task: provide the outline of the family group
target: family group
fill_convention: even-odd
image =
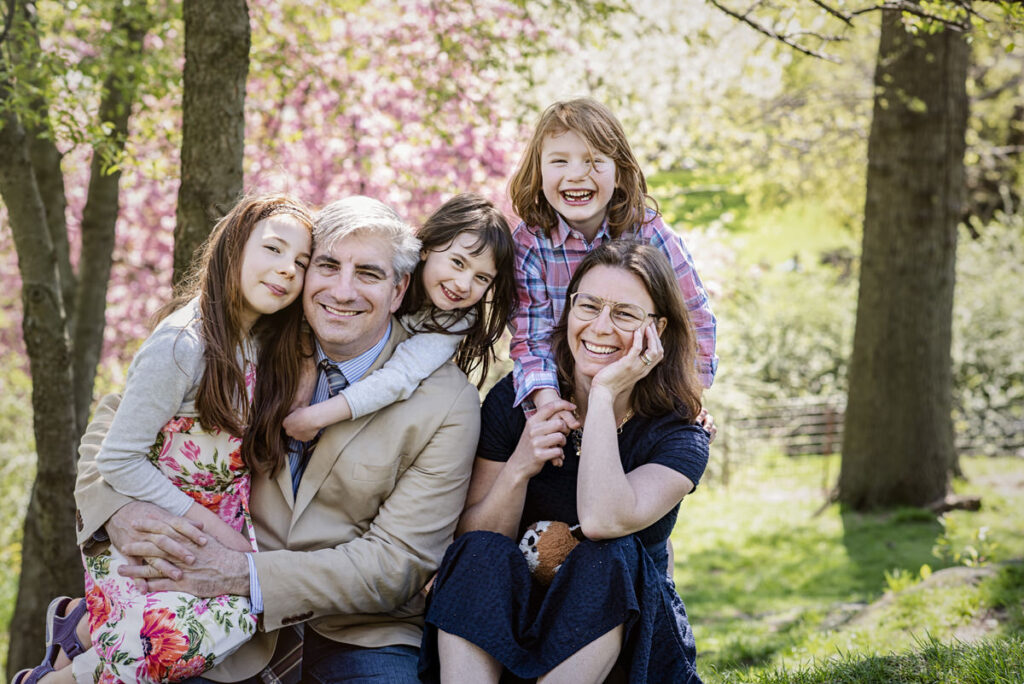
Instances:
[[[415,230],[387,205],[365,196],[346,197],[315,210],[288,194],[246,196],[216,225],[185,289],[165,307],[129,368],[123,393],[101,399],[81,444],[75,497],[85,579],[84,598],[56,597],[48,609],[43,663],[17,674],[12,684],[65,684],[103,682],[497,682],[502,681],[699,683],[693,634],[673,579],[671,536],[683,498],[700,483],[716,427],[700,399],[716,374],[715,319],[686,245],[662,220],[620,123],[603,104],[587,98],[555,103],[543,113],[508,188],[520,222],[514,231],[495,204],[473,193],[455,195]],[[514,370],[480,399],[469,373],[486,380],[498,340],[509,329]]]

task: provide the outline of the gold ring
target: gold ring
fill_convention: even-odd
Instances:
[[[639,354],[639,359],[647,366],[651,365],[652,361],[647,355],[646,352]]]

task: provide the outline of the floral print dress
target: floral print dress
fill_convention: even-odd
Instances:
[[[95,661],[94,682],[174,682],[202,674],[233,652],[255,633],[257,618],[251,611],[247,597],[224,595],[213,598],[200,598],[177,591],[141,593],[130,578],[119,576],[117,569],[128,561],[113,545],[97,556],[84,556],[86,597]],[[163,427],[150,451],[148,459],[178,487],[249,539],[254,552],[257,548],[249,511],[250,475],[240,456],[241,439],[222,431],[204,431],[196,418],[175,416]],[[250,365],[245,381],[251,394],[255,368]]]

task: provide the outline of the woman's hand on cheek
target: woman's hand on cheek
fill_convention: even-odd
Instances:
[[[530,478],[540,472],[546,462],[550,461],[556,466],[561,466],[563,459],[563,447],[566,441],[565,427],[562,419],[556,415],[563,411],[572,412],[576,407],[570,402],[560,399],[541,406],[528,420],[516,448],[509,460],[509,464],[519,469],[526,478]]]
[[[613,397],[625,392],[631,392],[636,383],[650,372],[664,358],[664,350],[654,323],[652,322],[641,327],[634,332],[632,345],[623,357],[601,370],[594,376],[591,387],[605,389],[611,393]]]

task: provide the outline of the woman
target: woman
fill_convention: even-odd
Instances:
[[[449,682],[498,682],[504,667],[517,676],[545,682],[603,682],[618,661],[631,682],[697,682],[693,636],[669,572],[667,544],[682,498],[696,486],[707,463],[709,434],[693,423],[700,412],[700,386],[694,369],[695,337],[669,262],[656,248],[629,242],[611,242],[596,249],[585,258],[570,282],[565,312],[551,340],[564,396],[573,399],[545,405],[528,420],[515,406],[511,376],[498,383],[484,402],[481,441],[457,540],[448,551],[434,583],[421,658],[422,676]],[[568,555],[548,589],[533,581],[516,541],[528,525],[541,519],[580,524],[585,539]],[[565,437],[558,411],[574,411],[582,426]]]

